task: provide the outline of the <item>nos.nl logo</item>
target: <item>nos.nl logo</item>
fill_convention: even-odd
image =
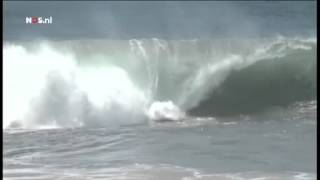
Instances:
[[[26,24],[52,24],[52,18],[51,16],[49,17],[26,17]]]

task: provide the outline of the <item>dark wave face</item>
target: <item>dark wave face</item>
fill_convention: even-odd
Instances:
[[[190,110],[190,114],[201,116],[228,115],[255,113],[279,106],[284,107],[298,101],[305,101],[316,100],[317,94],[316,63],[316,46],[312,44],[310,51],[300,50],[302,49],[293,50],[289,50],[288,54],[282,57],[277,57],[257,62],[241,70],[233,70],[230,74],[219,87],[211,91],[205,100],[201,102],[198,106]]]

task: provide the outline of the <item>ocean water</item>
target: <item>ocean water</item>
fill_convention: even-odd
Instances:
[[[316,106],[315,102],[298,104],[285,110],[272,115],[264,115],[252,117],[235,117],[228,119],[192,119],[177,123],[144,124],[123,126],[115,128],[72,128],[29,130],[9,130],[4,132],[4,179],[173,179],[211,179],[273,179],[285,180],[298,179],[316,179]]]
[[[161,179],[176,180],[243,180],[314,180],[317,175],[316,156],[317,96],[316,17],[315,2],[231,2],[189,2],[184,5],[174,2],[158,2],[152,5],[148,2],[93,2],[89,8],[85,2],[74,2],[74,6],[62,6],[72,2],[55,2],[49,9],[50,2],[35,3],[31,6],[23,2],[5,2],[5,30],[3,46],[3,164],[4,180],[70,180],[120,179],[153,180]],[[52,12],[54,25],[41,26],[23,25],[19,19],[33,9],[38,12]],[[93,28],[85,28],[77,22],[77,12],[97,18],[109,15],[104,21],[108,26],[85,24]],[[155,15],[147,18],[142,14],[153,11]],[[59,14],[54,14],[59,8],[64,18],[59,20]],[[67,21],[74,20],[74,26],[65,25]],[[192,17],[190,21],[185,21],[183,16]],[[134,27],[131,31],[125,31],[127,26]],[[132,4],[132,10],[122,3]],[[106,27],[114,27],[111,34]],[[217,17],[222,11],[224,16]],[[167,16],[175,17],[170,21]],[[198,20],[205,19],[207,23]]]

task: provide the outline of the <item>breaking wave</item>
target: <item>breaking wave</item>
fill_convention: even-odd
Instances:
[[[3,103],[4,119],[3,128],[14,127],[28,128],[94,126],[134,123],[140,123],[149,119],[158,120],[164,118],[176,120],[184,117],[188,114],[199,116],[208,116],[227,115],[257,112],[275,106],[284,106],[299,101],[315,100],[316,96],[316,40],[312,39],[286,38],[258,39],[176,40],[169,41],[156,39],[110,40],[91,40],[36,42],[4,43]]]

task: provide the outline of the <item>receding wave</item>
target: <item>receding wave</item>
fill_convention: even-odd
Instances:
[[[274,106],[285,106],[298,101],[314,100],[316,96],[316,39],[279,38],[255,39],[178,40],[171,41],[155,39],[111,40],[97,40],[15,43],[5,42],[4,47],[4,110],[4,128],[12,127],[33,128],[91,126],[136,123],[150,119],[165,118],[169,117],[175,119],[189,114],[199,116],[216,116],[258,112]]]

